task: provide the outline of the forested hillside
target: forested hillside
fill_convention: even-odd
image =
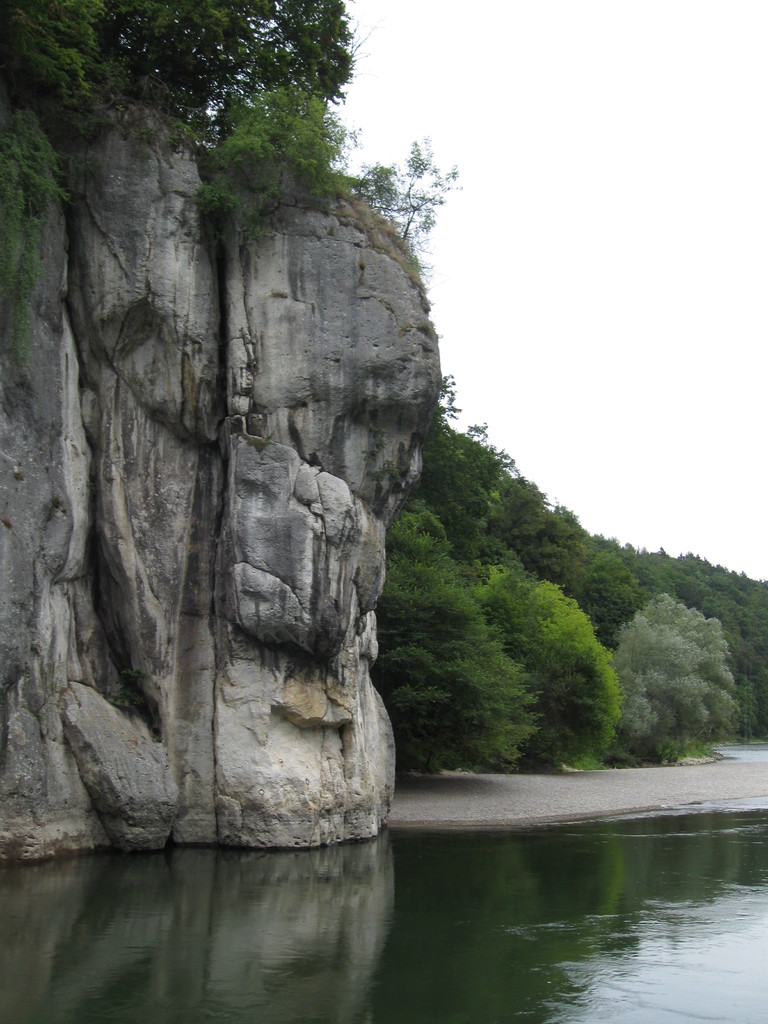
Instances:
[[[380,654],[374,675],[394,722],[401,769],[447,767],[509,768],[516,764],[579,764],[673,758],[734,732],[746,738],[768,735],[768,586],[689,554],[677,558],[636,549],[587,532],[570,509],[551,505],[537,486],[519,474],[511,457],[491,444],[483,427],[456,430],[453,382],[448,380],[425,447],[423,478],[388,537],[388,581],[378,609]],[[635,656],[637,631],[643,631],[651,662],[640,668]]]

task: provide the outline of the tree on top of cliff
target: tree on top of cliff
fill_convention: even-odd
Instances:
[[[99,37],[104,50],[124,75],[128,90],[167,104],[171,111],[184,119],[206,116],[217,120],[231,103],[246,100],[260,92],[290,85],[327,100],[339,100],[353,70],[352,37],[343,0],[174,0],[112,0],[100,24]]]
[[[95,79],[101,77],[98,47],[97,26],[104,13],[104,0],[62,0],[58,4],[46,0],[0,0],[0,66],[12,96],[20,96],[27,100],[40,95],[50,95],[68,105],[76,104],[88,96]]]
[[[23,0],[0,0],[0,62],[12,91],[27,97],[48,94],[70,106],[117,96],[138,98],[198,127],[218,124],[230,103],[245,100],[262,91],[290,85],[329,101],[339,100],[354,68],[353,36],[343,0],[109,0]]]
[[[375,164],[363,166],[362,175],[354,182],[354,190],[375,210],[396,225],[402,239],[414,259],[423,269],[428,237],[435,224],[437,209],[445,203],[448,192],[457,187],[459,173],[456,165],[446,172],[440,171],[435,162],[430,140],[425,138],[421,143],[414,141],[404,166]]]

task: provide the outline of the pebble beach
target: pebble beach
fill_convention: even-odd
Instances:
[[[703,764],[575,772],[560,774],[475,775],[449,772],[434,776],[408,776],[398,780],[389,820],[391,828],[521,828],[627,814],[681,810],[705,810],[732,807],[768,808],[768,762],[750,763],[731,762],[726,759]]]

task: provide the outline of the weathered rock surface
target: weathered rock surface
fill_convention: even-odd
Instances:
[[[164,847],[170,835],[178,797],[178,789],[171,775],[165,746],[153,739],[146,724],[137,716],[118,709],[91,688],[73,682],[60,698],[64,735],[73,754],[81,777],[113,845],[121,849],[156,849]]]
[[[44,231],[44,273],[33,296],[31,340],[23,361],[12,356],[7,310],[0,319],[0,858],[35,857],[107,845],[149,849],[166,841],[266,847],[316,845],[375,835],[385,820],[393,787],[394,753],[389,722],[368,673],[377,651],[374,607],[384,582],[384,532],[420,471],[420,447],[440,384],[437,347],[422,294],[392,256],[379,251],[346,211],[281,206],[269,231],[257,240],[231,239],[221,248],[207,237],[194,201],[200,178],[192,158],[170,148],[158,128],[150,140],[114,129],[79,153],[68,218],[52,212]],[[138,709],[129,714],[111,706],[129,681],[138,684]]]

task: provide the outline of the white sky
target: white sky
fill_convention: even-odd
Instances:
[[[487,421],[490,436],[549,497],[573,510],[588,531],[673,555],[689,551],[758,579],[768,578],[764,417],[768,339],[768,3],[764,0],[488,0],[473,7],[444,0],[347,0],[351,16],[365,38],[342,118],[362,130],[363,162],[403,163],[413,140],[430,136],[439,167],[459,166],[462,191],[450,194],[432,238],[431,314],[441,339],[442,369],[456,378],[461,427]]]

